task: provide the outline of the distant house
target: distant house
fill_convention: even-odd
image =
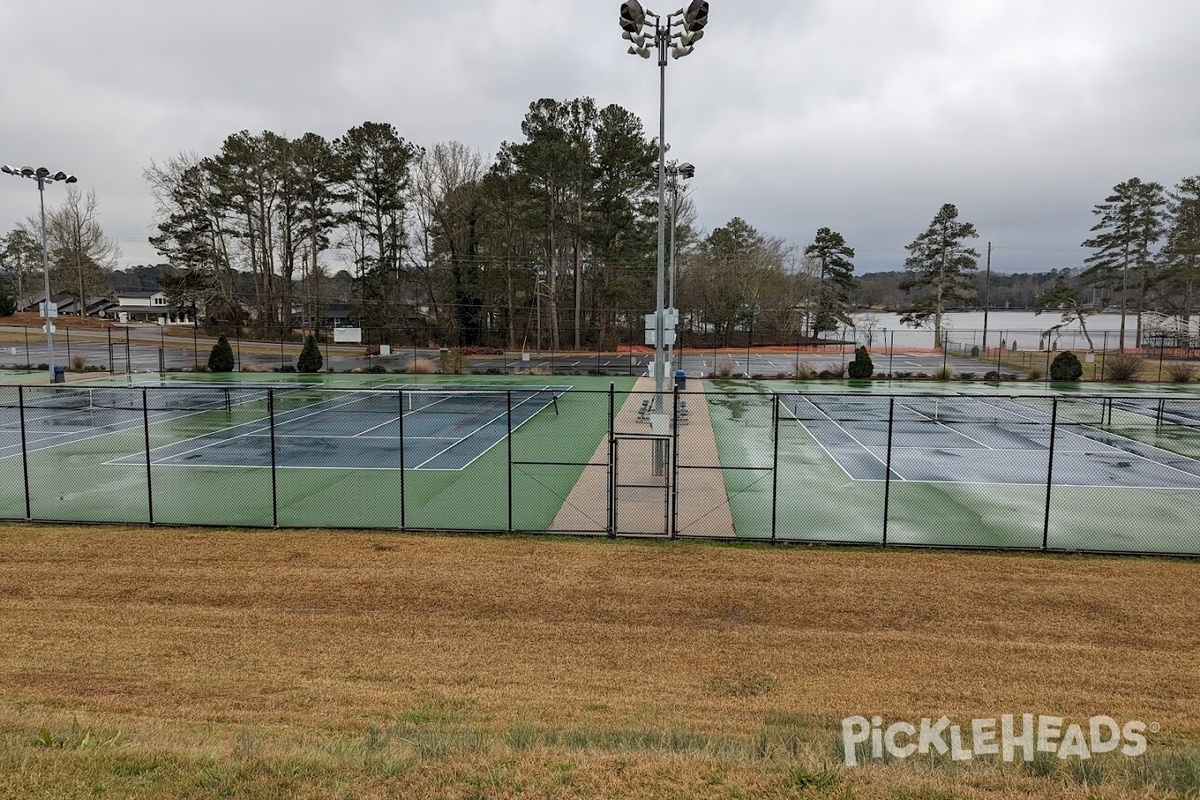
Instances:
[[[170,306],[166,293],[162,291],[128,291],[115,293],[115,302],[104,311],[103,315],[123,323],[132,322],[148,322],[162,325],[175,324],[192,324],[194,320],[190,310],[175,309]]]

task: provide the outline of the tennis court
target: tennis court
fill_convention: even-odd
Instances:
[[[400,383],[392,376],[345,375],[316,378],[247,375],[233,381],[207,376],[44,386],[0,388],[0,516],[13,519],[269,526],[328,526],[455,530],[544,530],[549,526],[608,428],[608,403],[623,401],[624,392],[612,395],[611,380],[569,376],[551,384],[504,376],[422,376]],[[633,380],[617,379],[626,388]]]
[[[800,423],[853,480],[884,480],[889,462],[892,480],[903,481],[1045,485],[1053,420],[1055,451],[1054,479],[1055,485],[1183,489],[1200,489],[1200,462],[1072,419],[1052,420],[1049,403],[1005,398],[900,397],[892,398],[783,394],[780,411]],[[1122,410],[1143,409],[1127,400]],[[1104,408],[1095,408],[1098,423]]]
[[[265,419],[246,422],[150,450],[152,466],[213,466],[242,467],[271,462],[273,448],[276,469],[357,469],[463,470],[502,440],[539,412],[558,414],[558,399],[570,386],[524,386],[506,390],[452,385],[430,386],[398,384],[335,394],[317,389],[276,388],[273,393],[274,412]],[[266,389],[238,394],[239,403],[265,399]],[[108,462],[129,465],[145,464],[145,455],[139,454]]]

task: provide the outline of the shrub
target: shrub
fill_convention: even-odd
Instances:
[[[1001,379],[1000,373],[994,370],[984,373],[983,379],[984,381],[993,382],[999,382]]]
[[[1065,351],[1055,357],[1050,366],[1050,378],[1055,381],[1077,381],[1082,377],[1083,369],[1081,362],[1073,352]]]
[[[940,381],[948,381],[953,379],[954,375],[953,368],[947,366],[939,369],[934,374],[934,379]]]
[[[1037,382],[1042,380],[1043,374],[1040,368],[1032,367],[1028,371],[1028,380],[1032,382]]]
[[[860,346],[855,349],[855,357],[848,367],[848,374],[851,379],[866,379],[871,377],[874,371],[873,367],[873,363],[865,346]]]
[[[959,379],[963,381],[972,381],[976,378],[976,373],[972,372],[963,372],[958,375]]]
[[[413,358],[408,363],[405,370],[408,374],[436,374],[437,368],[433,361],[425,358]]]
[[[796,380],[810,380],[815,376],[816,372],[810,363],[803,361],[797,361],[794,365],[793,374]]]
[[[1142,366],[1141,358],[1133,355],[1117,353],[1107,357],[1104,366],[1104,373],[1107,380],[1114,382],[1132,382],[1137,380]]]
[[[71,367],[73,371],[85,371],[86,367],[87,355],[78,354],[71,357]]]
[[[7,295],[0,295],[0,317],[6,317],[11,316],[17,312],[17,300],[11,296]]]
[[[1190,383],[1196,378],[1196,369],[1192,365],[1179,362],[1174,362],[1167,365],[1167,375],[1170,381],[1176,383]]]
[[[389,371],[386,366],[379,364],[373,364],[364,370],[365,373],[372,374],[387,374]]]
[[[721,359],[715,363],[715,372],[717,377],[725,378],[729,378],[733,376],[737,367],[736,362],[730,359]]]
[[[280,366],[278,371],[282,373],[296,373],[297,371],[296,366],[291,364],[284,364]]]
[[[322,370],[324,362],[321,352],[314,335],[310,334],[305,338],[304,345],[297,362],[296,368],[299,373],[318,373]]]
[[[442,367],[442,372],[446,374],[462,374],[465,370],[466,360],[463,354],[458,350],[454,350],[441,357]]]
[[[222,333],[210,353],[207,364],[208,371],[216,373],[227,373],[233,371],[235,364],[234,354],[226,336]]]

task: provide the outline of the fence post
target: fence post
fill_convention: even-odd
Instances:
[[[1042,547],[1043,552],[1048,549],[1048,535],[1054,454],[1056,433],[1057,419],[1058,397],[1053,397],[1052,402],[1051,429],[1050,434],[1047,473],[1047,485]]]
[[[26,519],[31,521],[31,503],[29,481],[26,426],[24,392],[24,386],[18,386],[19,406],[20,411],[21,445],[22,462]]]
[[[125,330],[126,369],[126,374],[132,374],[131,352],[130,331],[128,327]]]
[[[240,324],[235,324],[235,335],[236,347],[237,369],[240,373],[242,370],[242,362],[240,350]]]
[[[615,538],[615,445],[615,384],[610,382],[608,397],[608,453],[607,476],[607,530],[608,538]]]
[[[779,455],[779,428],[780,424],[779,401],[779,394],[772,394],[773,441],[771,521],[771,543],[777,542],[778,459]]]
[[[894,378],[893,364],[894,352],[894,341],[895,331],[893,330],[890,336],[890,341],[888,350],[889,360],[889,364],[888,373],[891,378]]]
[[[1105,358],[1108,345],[1107,343],[1108,339],[1108,331],[1104,331],[1104,338],[1101,352],[1100,375],[1099,380],[1103,383],[1105,372]]]
[[[271,470],[272,508],[272,524],[273,528],[278,528],[278,507],[276,465],[275,415],[274,390],[268,388],[268,407],[270,438]]]
[[[66,364],[71,365],[71,348],[69,327],[64,326],[66,345]]]
[[[32,368],[32,365],[30,352],[29,337],[28,326],[23,326],[25,342],[26,358],[26,364],[28,368]]]
[[[107,338],[108,360],[108,371],[110,375],[114,374],[113,365],[113,349],[111,335],[111,327],[106,327]]]
[[[512,418],[512,389],[506,390],[507,410],[506,416],[507,432],[507,500],[508,518],[507,531],[512,532],[514,528],[513,523],[513,475]]]
[[[1002,360],[1006,340],[1003,331],[1001,331],[1000,345],[997,349],[996,374],[996,383],[998,387],[1001,380]]]
[[[885,490],[883,514],[883,521],[882,546],[887,546],[890,494],[892,453],[894,422],[894,415],[895,397],[889,397],[888,429],[885,472]]]
[[[671,459],[672,463],[670,492],[671,512],[669,528],[669,539],[677,539],[678,494],[679,466],[678,462],[679,442],[679,385],[675,383],[672,389],[673,399],[673,408],[671,434],[672,440],[672,450]]]
[[[199,363],[198,356],[198,319],[193,315],[193,343],[194,371],[198,370]],[[111,374],[111,356],[112,352],[111,337],[111,327],[109,333],[110,370]]]
[[[399,459],[400,525],[401,531],[406,530],[405,489],[405,462],[404,429],[404,391],[402,387],[398,391],[398,423],[399,427],[398,438]]]
[[[143,427],[146,462],[147,495],[148,503],[148,518],[151,525],[155,524],[154,513],[151,468],[151,458],[149,424],[147,389],[143,387],[142,391],[143,411]]]

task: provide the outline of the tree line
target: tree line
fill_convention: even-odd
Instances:
[[[99,226],[96,197],[70,186],[63,205],[48,212],[53,291],[85,299],[106,293],[105,284],[163,285],[174,310],[201,314],[206,323],[274,336],[287,330],[322,328],[331,304],[349,304],[353,322],[392,341],[509,347],[605,348],[640,340],[643,315],[654,309],[658,210],[657,143],[628,109],[580,99],[533,101],[521,122],[521,140],[501,143],[492,158],[455,141],[422,147],[405,140],[392,124],[367,121],[332,139],[311,132],[294,139],[269,131],[231,133],[214,154],[181,153],[143,171],[156,203],[154,245],[166,263],[156,276],[113,273],[119,251]],[[855,307],[881,305],[900,310],[908,324],[932,327],[939,342],[946,311],[979,306],[982,286],[977,228],[946,203],[908,246],[903,272],[855,275],[854,249],[840,232],[821,226],[803,247],[761,232],[740,216],[708,232],[697,229],[693,196],[670,167],[667,198],[681,322],[691,340],[725,344],[737,330],[756,338],[813,339],[850,324]],[[991,276],[991,307],[1037,307],[1047,291],[1062,282],[1075,305],[1117,305],[1127,313],[1152,308],[1192,315],[1200,249],[1200,178],[1185,178],[1169,193],[1160,185],[1135,178],[1117,185],[1100,205],[1082,265],[1043,275]],[[0,239],[0,276],[6,294],[25,296],[41,289],[40,230],[31,218]]]

